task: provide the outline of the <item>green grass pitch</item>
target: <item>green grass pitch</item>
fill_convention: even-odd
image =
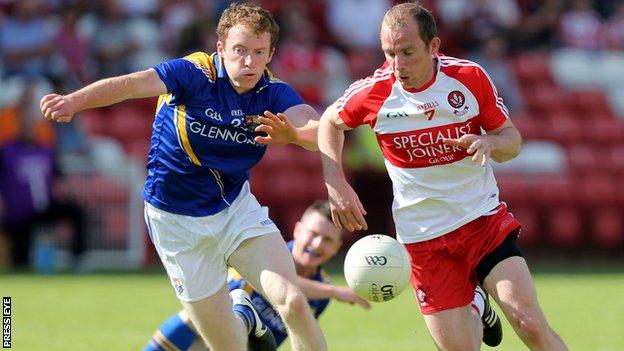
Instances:
[[[0,296],[12,296],[12,342],[14,350],[142,350],[152,333],[166,317],[178,309],[179,305],[163,273],[135,274],[110,274],[41,276],[28,274],[0,274]],[[567,342],[571,350],[611,351],[624,349],[624,303],[622,299],[624,292],[624,271],[599,272],[585,272],[566,273],[541,271],[535,275],[540,301],[552,325]],[[325,333],[331,350],[343,351],[390,350],[435,350],[426,330],[410,290],[392,301],[375,305],[370,312],[355,306],[332,302],[320,322]],[[504,320],[505,336],[502,344],[497,350],[526,350]],[[335,282],[345,282],[336,270],[332,275]],[[291,350],[286,344],[281,350]]]

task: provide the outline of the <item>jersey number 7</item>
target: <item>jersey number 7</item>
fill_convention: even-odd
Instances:
[[[431,110],[426,111],[423,113],[427,116],[427,120],[431,121],[435,113],[435,109],[431,109]]]

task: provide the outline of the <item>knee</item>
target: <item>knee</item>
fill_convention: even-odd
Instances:
[[[276,303],[276,308],[284,320],[287,324],[294,319],[300,318],[308,313],[310,309],[306,298],[300,290],[294,287],[289,287],[280,299]]]
[[[551,330],[546,321],[544,316],[539,310],[528,310],[515,314],[510,322],[518,332],[519,336],[529,345],[542,345],[546,341]]]

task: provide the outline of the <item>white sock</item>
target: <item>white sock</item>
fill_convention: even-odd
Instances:
[[[478,293],[475,292],[474,297],[472,303],[473,309],[474,307],[480,317],[482,317],[484,312],[485,302],[482,295]]]

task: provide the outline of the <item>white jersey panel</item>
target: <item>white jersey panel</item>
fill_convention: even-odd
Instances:
[[[449,165],[434,166],[426,168],[399,168],[386,161],[386,166],[393,185],[394,200],[392,209],[397,232],[397,238],[404,243],[410,243],[428,240],[441,236],[487,213],[499,204],[499,193],[491,166],[474,168],[475,163],[469,158],[464,159]]]
[[[447,76],[443,72],[438,72],[438,77],[432,86],[421,92],[412,93],[403,89],[399,81],[394,82],[391,93],[380,108],[374,130],[378,133],[395,133],[419,129],[428,128],[466,121],[479,114],[479,106],[475,96],[465,86],[455,79]],[[463,95],[464,103],[460,108],[454,108],[448,101],[450,92],[459,92]],[[430,116],[427,112],[435,110],[434,115]]]
[[[498,190],[491,166],[482,167],[471,159],[463,149],[442,145],[442,138],[458,138],[466,134],[482,134],[476,118],[480,113],[477,99],[469,89],[458,80],[439,72],[437,78],[429,88],[418,92],[407,92],[398,81],[393,84],[391,93],[380,108],[374,130],[386,159],[385,164],[393,184],[394,199],[393,214],[396,225],[398,239],[405,243],[425,241],[445,234],[477,218],[491,210],[499,204]]]

